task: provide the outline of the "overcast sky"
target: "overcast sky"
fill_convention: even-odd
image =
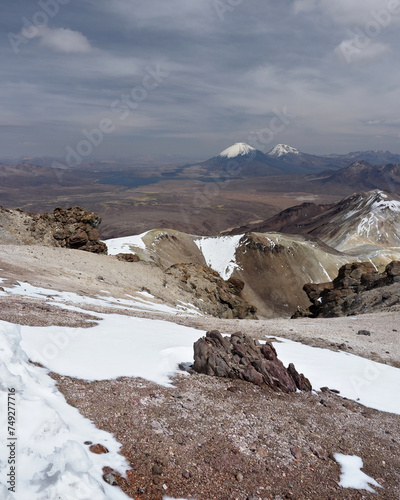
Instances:
[[[189,159],[208,159],[237,141],[250,142],[266,152],[278,143],[286,143],[303,151],[317,154],[368,149],[387,149],[400,154],[400,53],[399,48],[400,0],[41,0],[3,0],[1,8],[0,156],[45,155],[65,156],[68,148],[85,154],[85,132],[93,143],[92,154],[98,158],[128,155],[171,155]],[[102,135],[90,132],[102,126]]]

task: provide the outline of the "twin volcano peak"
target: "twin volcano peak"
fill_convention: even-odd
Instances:
[[[218,155],[219,157],[232,158],[239,156],[247,156],[253,153],[257,149],[247,144],[242,142],[238,142],[223,151]],[[268,156],[278,158],[284,156],[288,154],[293,154],[297,155],[301,154],[297,149],[287,145],[281,144],[277,144],[272,150],[267,153]]]
[[[221,152],[218,156],[221,157],[230,158],[234,158],[238,156],[246,156],[252,154],[253,151],[256,151],[256,149],[249,145],[245,143],[241,142],[239,142]]]
[[[300,153],[297,149],[285,144],[277,144],[273,149],[268,152],[268,156],[275,157],[277,158],[288,154],[292,154],[299,155]]]

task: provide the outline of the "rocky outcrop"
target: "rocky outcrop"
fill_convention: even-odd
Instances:
[[[25,212],[21,210],[8,210],[2,209],[0,213],[0,237],[1,243],[10,244],[43,245],[69,248],[83,250],[96,253],[107,253],[107,247],[100,239],[98,228],[102,219],[95,213],[86,211],[79,207],[67,208],[58,207],[51,213],[37,214]]]
[[[306,284],[303,289],[312,303],[308,310],[300,310],[293,314],[293,318],[307,316],[312,317],[326,317],[347,316],[384,310],[400,302],[400,261],[394,261],[387,265],[383,273],[378,273],[373,263],[367,262],[346,264],[339,269],[338,275],[332,282],[317,284]]]
[[[177,278],[181,288],[194,294],[196,306],[206,313],[222,318],[256,319],[256,308],[248,303],[241,295],[245,284],[238,278],[232,277],[226,281],[222,279],[220,275],[209,267],[198,264],[175,264],[166,270],[166,274],[172,275]]]
[[[116,257],[119,261],[130,262],[138,262],[140,261],[140,257],[138,255],[130,253],[120,253],[116,255]]]
[[[293,364],[286,368],[278,358],[276,351],[271,343],[261,345],[258,341],[239,332],[224,338],[219,331],[214,330],[209,332],[194,344],[194,370],[200,373],[221,377],[244,380],[260,386],[267,386],[286,393],[293,392],[297,390],[311,391],[312,387],[308,379],[298,373]]]

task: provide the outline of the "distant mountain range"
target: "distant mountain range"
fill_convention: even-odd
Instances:
[[[394,164],[378,165],[374,165],[368,162],[358,160],[347,167],[339,170],[328,175],[323,175],[315,180],[325,185],[330,184],[345,185],[352,188],[357,191],[371,189],[381,189],[396,192],[400,192],[400,163]]]
[[[316,173],[344,168],[355,162],[365,161],[372,165],[393,164],[400,163],[400,155],[394,154],[387,151],[362,151],[354,152],[344,155],[337,155],[333,154],[320,156],[302,152],[293,147],[283,144],[279,144],[266,153],[256,149],[245,143],[236,143],[215,156],[205,161],[184,166],[179,169],[179,176],[202,176],[219,174],[226,172],[228,176],[235,172],[235,177],[251,177],[285,175],[299,175]]]
[[[205,176],[223,172],[233,174],[237,177],[243,176],[250,177],[280,175],[297,175],[317,173],[327,170],[335,170],[347,167],[355,162],[366,162],[371,165],[400,164],[400,155],[381,150],[357,151],[343,155],[333,154],[319,156],[302,152],[291,146],[283,144],[278,144],[266,153],[243,142],[239,142],[227,148],[216,156],[204,161],[173,168],[171,162],[158,162],[159,168],[166,167],[163,176],[175,178]],[[140,167],[147,171],[151,168],[151,162],[139,162],[126,160],[122,162],[116,161],[88,161],[78,168],[72,168],[70,170],[108,172],[130,169],[136,170]],[[50,157],[22,157],[15,159],[0,160],[0,165],[17,166],[23,165],[28,166],[51,167],[58,159]]]

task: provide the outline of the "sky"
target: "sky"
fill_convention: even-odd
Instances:
[[[382,149],[400,153],[400,54],[398,50],[400,17],[400,0],[39,0],[2,0],[0,21],[0,157],[41,156],[96,158],[140,157],[205,160],[237,142],[246,142],[265,152],[280,142],[314,154],[339,153],[370,149]]]

